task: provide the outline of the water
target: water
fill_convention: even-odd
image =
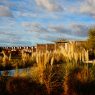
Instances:
[[[20,69],[8,70],[0,71],[0,76],[4,74],[4,72],[8,72],[8,76],[14,76],[16,72],[20,75],[22,72],[23,74],[23,71],[27,73],[28,75],[29,73],[30,68],[23,68],[25,69]]]

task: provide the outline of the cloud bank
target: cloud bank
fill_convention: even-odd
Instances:
[[[83,40],[87,39],[88,35],[88,31],[90,27],[95,26],[95,10],[94,12],[95,6],[95,0],[0,0],[0,46],[5,45],[3,46],[22,45],[33,45],[37,43],[44,43],[51,42],[54,40],[62,38],[77,40]]]

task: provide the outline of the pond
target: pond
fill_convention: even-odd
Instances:
[[[23,72],[27,73],[28,76],[30,68],[23,68],[25,69],[20,69],[8,70],[0,71],[0,76],[4,75],[6,72],[7,76],[13,76],[17,73],[19,75],[23,73]]]

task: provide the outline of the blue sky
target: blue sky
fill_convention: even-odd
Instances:
[[[30,46],[35,45],[38,43],[50,43],[55,40],[59,39],[78,40],[83,40],[87,39],[87,34],[90,27],[94,27],[95,25],[95,10],[94,12],[95,6],[95,0],[0,0],[0,46],[25,46],[29,45]]]

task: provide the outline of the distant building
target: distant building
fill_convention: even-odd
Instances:
[[[60,47],[62,47],[66,48],[66,46],[68,42],[65,40],[59,40],[55,41],[55,50],[60,49]]]
[[[36,52],[36,46],[33,46],[31,47],[32,53]]]
[[[53,52],[55,49],[55,44],[47,43],[49,44],[37,44],[36,48],[37,52],[47,52],[45,51]]]
[[[46,51],[53,52],[55,49],[55,44],[46,44]]]
[[[46,52],[46,44],[37,44],[36,48],[36,52]]]

